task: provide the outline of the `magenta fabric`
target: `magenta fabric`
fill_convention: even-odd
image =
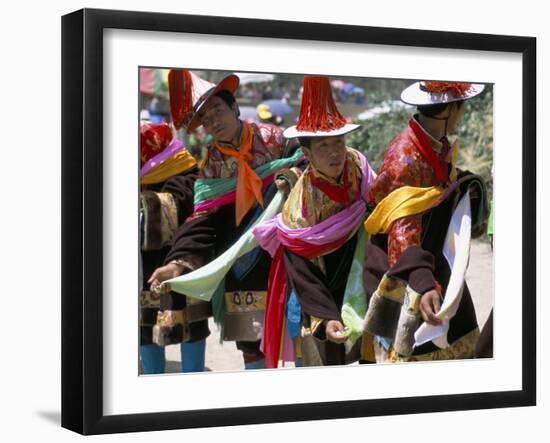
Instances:
[[[295,229],[291,229],[286,226],[282,219],[282,214],[279,214],[275,217],[254,228],[253,233],[261,247],[267,251],[273,257],[280,245],[295,239],[314,245],[323,245],[335,242],[342,238],[347,236],[363,219],[365,215],[366,201],[369,189],[374,177],[371,169],[365,157],[360,154],[361,166],[362,173],[361,190],[362,200],[357,201],[344,210],[313,226],[307,228]]]
[[[140,177],[144,176],[148,173],[154,168],[168,159],[184,148],[183,144],[179,139],[174,138],[166,148],[161,152],[147,161],[143,166],[140,171]]]

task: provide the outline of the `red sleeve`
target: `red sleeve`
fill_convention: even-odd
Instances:
[[[286,145],[286,142],[283,136],[283,130],[275,125],[263,123],[256,123],[259,132],[262,140],[267,149],[273,153],[276,158],[282,157],[284,153],[284,149]]]
[[[414,146],[408,140],[403,134],[391,143],[382,163],[378,176],[370,191],[370,200],[376,204],[397,188],[404,186],[424,186],[431,181],[431,171]],[[390,267],[394,265],[405,250],[411,246],[417,246],[421,245],[422,225],[422,215],[416,215],[399,219],[392,224],[388,232],[388,259]]]
[[[392,224],[388,232],[388,261],[390,267],[394,265],[406,249],[411,246],[421,246],[422,222],[422,215],[416,215],[399,219]]]

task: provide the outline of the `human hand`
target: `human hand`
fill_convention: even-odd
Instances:
[[[275,181],[277,189],[285,194],[286,194],[290,191],[290,187],[288,182],[286,180],[282,179],[276,179]]]
[[[182,274],[184,268],[180,265],[172,262],[164,266],[157,268],[153,273],[147,282],[151,285],[151,290],[157,290],[162,282],[169,279],[174,278]]]
[[[427,292],[423,294],[420,300],[419,309],[423,320],[429,324],[434,325],[439,325],[443,322],[436,315],[440,309],[440,296],[438,292],[434,289]]]
[[[329,341],[336,343],[343,343],[346,341],[347,337],[346,338],[344,327],[341,322],[334,320],[329,320],[326,325],[326,335]]]

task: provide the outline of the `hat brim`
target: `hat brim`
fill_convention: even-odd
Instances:
[[[292,126],[288,128],[283,132],[283,136],[288,139],[298,137],[324,137],[337,136],[344,135],[357,129],[361,126],[357,124],[345,124],[343,127],[336,129],[328,131],[318,131],[314,132],[310,131],[300,131],[296,129],[296,125]]]
[[[458,95],[451,91],[436,93],[431,93],[420,88],[420,82],[415,82],[404,90],[401,95],[401,101],[409,105],[420,106],[440,104],[448,103],[470,99],[480,94],[484,91],[485,85],[481,84],[472,84],[470,90],[463,95]]]
[[[217,85],[209,90],[201,96],[197,102],[193,111],[193,114],[187,126],[187,132],[191,132],[201,125],[198,115],[199,111],[207,104],[209,100],[219,92],[225,90],[233,94],[237,89],[239,85],[240,81],[239,77],[234,74],[230,74],[219,82]]]

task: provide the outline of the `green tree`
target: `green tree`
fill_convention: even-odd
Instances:
[[[492,190],[492,177],[491,173],[493,157],[493,97],[492,86],[488,85],[487,90],[481,96],[466,102],[465,115],[456,134],[460,150],[457,164],[459,168],[469,170],[483,177],[487,183],[490,194]],[[414,112],[414,108],[406,109],[389,103],[390,111],[378,115],[368,120],[355,120],[355,122],[361,124],[361,128],[347,136],[347,143],[365,154],[375,171],[379,168],[388,144],[405,128],[408,120]]]

